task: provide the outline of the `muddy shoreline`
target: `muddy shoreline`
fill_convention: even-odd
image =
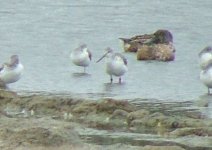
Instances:
[[[206,117],[194,103],[189,102],[161,103],[156,101],[152,102],[147,100],[141,99],[141,105],[123,100],[105,99],[93,100],[79,99],[68,96],[49,94],[18,95],[17,93],[9,91],[0,90],[0,109],[1,115],[0,120],[1,124],[0,135],[0,149],[61,149],[99,149],[103,148],[112,149],[132,149],[147,150],[152,149],[157,150],[162,149],[179,150],[187,149],[202,150],[212,149],[212,119]],[[201,107],[207,107],[207,103],[201,103]]]

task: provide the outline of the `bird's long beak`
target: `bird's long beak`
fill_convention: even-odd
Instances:
[[[101,58],[96,61],[96,63],[100,62],[103,58],[107,56],[108,52],[106,52]]]

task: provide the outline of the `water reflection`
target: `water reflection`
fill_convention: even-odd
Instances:
[[[118,98],[135,98],[139,97],[152,98],[163,100],[183,101],[188,100],[195,100],[205,91],[205,87],[201,83],[197,77],[199,73],[199,67],[197,63],[197,54],[202,47],[212,39],[209,34],[211,23],[211,14],[207,14],[210,10],[210,1],[206,1],[200,5],[199,1],[185,4],[177,1],[172,4],[162,1],[158,3],[151,1],[136,1],[136,5],[127,0],[119,1],[95,1],[89,0],[71,1],[71,4],[68,0],[53,2],[48,0],[44,1],[38,0],[31,0],[30,3],[27,1],[13,4],[5,1],[1,3],[0,20],[0,32],[2,36],[0,41],[1,53],[0,59],[6,59],[12,52],[20,55],[26,67],[26,71],[23,79],[19,82],[9,86],[15,91],[31,91],[62,92],[66,91],[79,94],[84,93],[102,93],[107,96],[113,94]],[[70,51],[84,41],[85,41],[94,54],[94,59],[100,57],[105,47],[110,46],[117,50],[117,52],[123,52],[118,39],[120,37],[130,37],[135,35],[155,32],[159,28],[169,29],[174,34],[174,40],[177,51],[177,56],[175,62],[166,63],[154,62],[150,61],[144,62],[137,62],[135,54],[124,53],[129,62],[129,70],[125,77],[128,85],[110,84],[103,85],[104,82],[109,82],[109,78],[103,73],[102,64],[97,64],[89,66],[89,72],[92,76],[82,73],[71,74],[75,71],[80,72],[84,72],[82,68],[71,65],[69,57]],[[188,23],[184,23],[185,17],[179,13],[179,10],[186,14]],[[197,42],[190,43],[196,38]],[[197,39],[202,36],[201,40]],[[188,55],[191,59],[187,59]],[[69,69],[72,73],[68,73]],[[148,20],[145,18],[152,18]]]
[[[125,85],[127,85],[123,82],[124,83],[104,83],[104,92],[111,92],[115,93],[113,92],[118,91],[118,93],[123,93],[120,91],[124,90],[123,91],[125,90]]]
[[[84,73],[72,73],[72,77],[78,78],[85,77],[90,77],[91,75],[92,74]]]
[[[206,107],[205,112],[206,115],[210,118],[212,118],[212,98],[211,98],[208,104],[208,107]]]
[[[198,103],[200,107],[204,107],[202,113],[203,115],[209,118],[212,118],[212,95],[210,94],[211,95],[206,94],[201,96],[200,95]]]

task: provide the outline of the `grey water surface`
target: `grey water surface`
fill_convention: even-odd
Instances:
[[[21,61],[25,67],[25,71],[22,79],[16,83],[9,85],[10,90],[21,92],[49,92],[73,94],[78,94],[87,97],[93,97],[98,98],[105,97],[122,98],[126,99],[141,98],[175,101],[190,101],[195,100],[207,93],[207,88],[200,82],[199,77],[200,68],[198,62],[198,54],[206,45],[212,45],[212,14],[211,12],[212,0],[197,0],[193,1],[185,0],[172,1],[168,0],[156,0],[152,1],[146,0],[108,0],[106,1],[96,0],[10,0],[10,1],[0,0],[0,62],[6,61],[11,54],[19,54]],[[135,53],[124,53],[128,60],[129,71],[123,78],[124,84],[109,84],[109,77],[105,72],[105,65],[104,61],[99,63],[94,62],[104,53],[104,49],[109,46],[113,48],[118,52],[123,52],[122,46],[119,37],[129,37],[140,34],[152,33],[159,29],[167,29],[172,32],[176,49],[176,60],[172,62],[137,61]],[[83,74],[83,69],[72,64],[69,58],[70,51],[77,47],[81,43],[86,43],[93,54],[92,64],[87,69],[87,74]],[[117,78],[114,82],[118,82]]]

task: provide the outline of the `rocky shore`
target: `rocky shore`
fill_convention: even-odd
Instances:
[[[40,150],[53,149],[74,149],[85,150],[90,149],[94,150],[105,149],[109,150],[116,149],[149,150],[159,150],[163,149],[176,150],[212,150],[212,119],[205,116],[199,110],[192,102],[161,103],[156,101],[141,99],[134,101],[107,99],[91,100],[81,99],[77,99],[70,96],[57,95],[53,94],[42,94],[20,95],[14,92],[2,90],[0,92],[0,110],[1,114],[0,121],[0,149],[6,150],[15,149],[19,150],[32,149]],[[208,107],[206,103],[200,107]],[[141,102],[138,104],[134,102],[139,101]]]

